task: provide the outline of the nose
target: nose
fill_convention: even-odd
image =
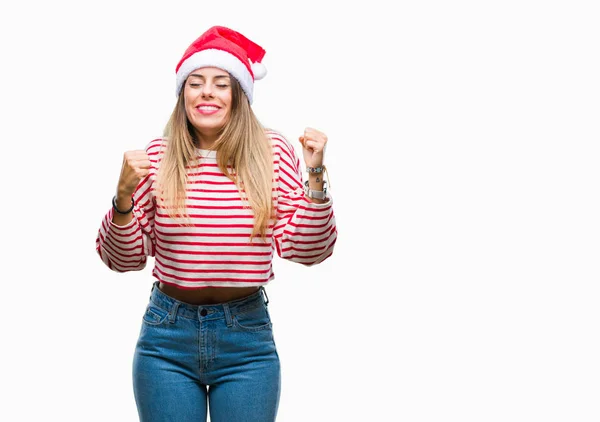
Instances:
[[[201,95],[204,97],[212,97],[213,93],[213,91],[212,84],[208,83],[206,83],[202,85]]]

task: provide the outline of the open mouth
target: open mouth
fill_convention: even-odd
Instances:
[[[200,105],[196,107],[196,109],[200,114],[207,115],[213,114],[219,111],[220,109],[221,108],[213,105]]]

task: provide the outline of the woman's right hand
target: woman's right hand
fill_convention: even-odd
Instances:
[[[151,163],[145,150],[132,150],[124,153],[123,162],[117,190],[117,199],[119,203],[124,201],[125,209],[129,208],[130,204],[131,198],[141,180],[148,175],[151,167]]]

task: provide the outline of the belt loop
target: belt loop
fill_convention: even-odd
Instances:
[[[180,303],[176,301],[175,301],[171,310],[169,313],[169,323],[173,324],[175,322],[178,310]]]
[[[265,305],[266,306],[268,306],[269,302],[268,296],[267,295],[266,290],[262,285],[260,288],[264,297]]]
[[[232,316],[230,310],[229,304],[225,303],[224,302],[223,306],[227,327],[231,327],[233,324],[232,320]]]

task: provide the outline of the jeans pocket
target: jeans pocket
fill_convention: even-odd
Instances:
[[[262,305],[241,313],[235,314],[233,317],[234,326],[244,331],[253,332],[261,331],[272,328],[272,324],[268,313],[264,305]]]
[[[147,307],[143,317],[143,322],[149,325],[160,325],[166,320],[168,316],[168,312],[163,309],[151,304],[150,303]]]

